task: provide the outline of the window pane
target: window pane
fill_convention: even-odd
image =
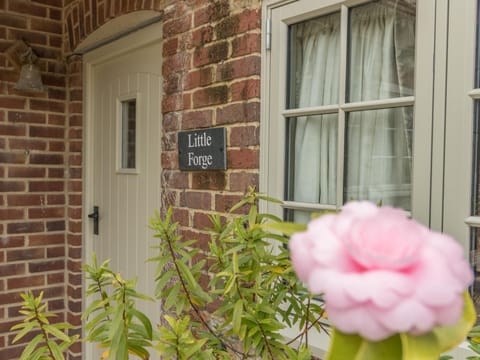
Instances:
[[[286,209],[285,212],[285,221],[287,221],[305,224],[309,222],[312,218],[313,212],[304,211],[302,210]]]
[[[288,119],[287,144],[287,164],[288,168],[287,185],[287,200],[294,201],[335,205],[336,201],[337,143],[337,114],[329,114]]]
[[[334,104],[338,102],[339,71],[340,57],[340,13],[326,15],[307,21],[290,26],[289,89],[289,98],[287,102],[289,108],[298,108]]]
[[[354,102],[369,100],[373,100],[413,95],[415,42],[415,0],[397,0],[393,6],[391,0],[380,0],[350,9],[349,38],[349,91],[347,95],[349,101]]]
[[[413,107],[398,108],[353,112],[348,115],[346,126],[345,177],[344,196],[344,202],[355,200],[368,200],[409,210],[411,209],[411,183],[412,161],[412,129]]]
[[[122,153],[121,160],[121,167],[124,169],[134,169],[136,165],[135,166],[136,148],[136,100],[131,100],[122,102],[122,145],[121,149]]]

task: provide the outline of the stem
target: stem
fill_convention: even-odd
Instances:
[[[108,298],[106,293],[103,289],[102,285],[101,284],[100,278],[99,276],[96,280],[98,291],[99,292],[101,296],[103,301],[104,301]],[[110,302],[105,302],[103,306],[105,310],[106,312],[110,306],[109,303]],[[110,316],[107,316],[107,320],[110,321]]]
[[[34,307],[35,319],[36,319],[38,323],[46,344],[46,346],[50,355],[53,360],[57,360],[56,359],[51,348],[49,344],[49,340],[48,335],[44,328],[43,323],[40,319],[39,316],[38,309],[36,305],[34,305]]]
[[[176,261],[177,259],[173,247],[171,243],[171,239],[167,235],[167,240],[168,248],[174,264],[176,272],[182,287],[186,295],[188,302],[203,325],[215,338],[219,340],[221,344],[232,351],[236,353],[242,353],[229,344],[224,342],[213,329],[209,325],[201,314],[199,309],[194,303],[192,299],[189,291],[183,278],[180,270],[178,266]]]

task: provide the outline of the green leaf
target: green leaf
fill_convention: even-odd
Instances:
[[[54,325],[45,325],[44,328],[45,331],[50,334],[54,336],[58,339],[69,342],[70,340],[70,339],[65,333],[60,330]]]
[[[243,302],[240,298],[235,304],[233,311],[232,320],[233,325],[232,323],[234,333],[238,335],[240,331],[241,322],[242,318],[243,306]]]
[[[133,315],[142,323],[143,327],[145,330],[148,337],[148,340],[152,340],[152,336],[153,332],[152,325],[150,321],[147,316],[143,313],[139,311],[134,309],[135,310],[132,310]]]
[[[261,225],[262,228],[266,230],[283,233],[284,234],[288,236],[292,236],[293,234],[298,232],[302,232],[306,230],[306,225],[304,224],[300,224],[288,222],[280,222],[278,223],[266,223]]]
[[[441,353],[438,341],[433,332],[423,335],[419,336],[415,336],[404,333],[401,333],[400,336],[402,344],[403,354],[403,359],[414,360],[437,360]]]
[[[400,340],[398,336],[394,336],[379,342],[371,342],[355,334],[353,335],[345,334],[333,328],[331,344],[326,360],[344,360],[348,359],[355,360],[393,360],[402,359],[402,350]]]
[[[464,294],[464,308],[463,315],[457,323],[451,326],[439,327],[434,329],[433,332],[436,336],[440,352],[441,353],[451,350],[463,341],[476,321],[476,314],[473,302],[467,290]]]
[[[10,329],[13,330],[24,327],[23,328],[15,337],[12,342],[13,343],[17,342],[19,340],[32,330],[38,323],[34,322],[31,322],[27,323],[23,323],[15,325]]]
[[[36,348],[43,340],[43,336],[44,335],[40,334],[36,336],[28,343],[28,344],[23,351],[21,355],[21,358],[29,359],[31,357],[30,356]]]

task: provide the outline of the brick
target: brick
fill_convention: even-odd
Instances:
[[[34,273],[53,271],[57,270],[64,269],[65,265],[65,264],[64,260],[49,260],[45,261],[29,263],[28,266],[29,272]],[[48,295],[48,291],[45,292],[45,297],[49,296]],[[48,288],[46,289],[50,290],[53,288]],[[52,295],[51,292],[50,295]]]
[[[8,170],[8,177],[11,178],[34,178],[45,177],[46,172],[45,168],[25,167],[9,167]]]
[[[211,26],[204,26],[200,28],[193,31],[191,36],[192,46],[199,47],[211,42],[214,38],[214,28]]]
[[[261,49],[261,35],[258,33],[248,33],[243,35],[232,40],[232,57],[235,57],[247,55],[254,53],[260,53]]]
[[[46,249],[47,251],[47,257],[50,258],[64,257],[65,255],[65,247],[63,246],[59,247],[51,247]],[[80,259],[81,257],[81,248],[80,250]],[[68,255],[71,257],[73,257],[69,255],[71,254]]]
[[[259,182],[259,177],[258,173],[241,172],[239,173],[231,173],[229,179],[229,185],[231,191],[240,192],[245,192],[249,186],[254,186],[258,188]]]
[[[61,194],[47,194],[46,204],[49,205],[62,205],[66,203],[65,195]]]
[[[64,182],[62,181],[30,181],[29,184],[29,191],[32,192],[47,192],[64,191]]]
[[[63,128],[47,126],[41,126],[43,127],[35,126],[31,126],[29,131],[29,135],[32,137],[53,138],[64,138],[64,132],[65,132]]]
[[[52,152],[64,152],[66,147],[65,144],[65,142],[63,140],[59,141],[54,141],[52,140],[48,142],[48,150]]]
[[[49,168],[47,177],[50,179],[55,178],[64,178],[65,174],[65,170],[62,168]]]
[[[20,275],[25,273],[25,264],[23,263],[20,263],[16,264],[12,264],[0,265],[0,277],[12,276],[16,275]]]
[[[215,197],[215,211],[222,212],[224,213],[230,211],[230,209],[240,201],[243,197],[242,195],[238,195],[222,194],[221,195],[217,194]],[[235,213],[246,213],[246,208],[245,206],[235,211]]]
[[[208,214],[201,212],[195,212],[193,216],[193,226],[195,229],[199,229],[203,230],[212,227],[212,223],[209,218]]]
[[[24,222],[20,223],[11,223],[7,224],[7,233],[10,234],[33,233],[39,233],[44,231],[45,229],[43,222]]]
[[[21,164],[25,163],[25,157],[26,159],[25,153],[12,153],[0,152],[0,163],[7,164]]]
[[[240,147],[259,145],[259,138],[260,134],[259,130],[260,130],[258,126],[237,126],[230,129],[229,143],[231,147],[239,146]]]
[[[195,67],[200,67],[209,64],[217,63],[223,60],[227,59],[229,50],[228,42],[224,41],[220,42],[207,46],[201,47],[195,50],[193,59],[193,63]]]
[[[248,79],[242,81],[236,82],[231,85],[231,98],[232,102],[244,100],[248,100],[254,98],[260,98],[260,79]]]
[[[199,108],[207,106],[216,105],[221,104],[227,102],[228,98],[228,87],[225,85],[221,85],[217,86],[214,86],[197,90],[193,94],[193,104],[194,108]]]
[[[8,248],[23,247],[25,244],[25,238],[22,236],[6,236],[4,237],[0,237],[0,247],[5,249]]]
[[[212,2],[206,7],[201,8],[194,13],[194,28],[204,24],[213,22],[217,21],[222,18],[228,16],[230,12],[229,2],[225,0],[221,0],[223,1],[218,1]]]
[[[40,234],[38,235],[30,235],[29,237],[29,241],[28,246],[46,246],[51,245],[64,244],[65,242],[65,235],[63,234]]]
[[[47,142],[43,140],[25,139],[15,139],[11,138],[13,139],[9,139],[9,145],[12,150],[24,150],[28,152],[31,150],[46,150],[47,146]]]
[[[191,59],[191,55],[187,53],[181,52],[167,58],[165,58],[162,64],[162,72],[165,77],[175,72],[182,72],[186,69],[190,68]]]
[[[44,219],[53,218],[63,218],[65,215],[65,211],[64,207],[43,207],[41,208],[29,208],[28,211],[28,215],[29,219],[39,219],[46,218]]]
[[[203,67],[203,68],[196,70],[190,72],[184,76],[183,87],[184,90],[189,90],[194,88],[201,87],[212,84],[213,80],[213,67]]]
[[[165,185],[168,188],[174,188],[181,189],[188,188],[189,186],[189,178],[188,173],[176,171],[168,170],[164,170],[162,175],[164,179]]]
[[[63,4],[63,0],[34,0],[34,2],[48,6],[59,8],[62,8]]]
[[[27,19],[23,16],[19,16],[11,14],[6,14],[8,13],[2,14],[0,12],[0,24],[2,24],[2,26],[16,28],[27,28]]]
[[[184,226],[186,227],[190,225],[189,222],[189,211],[186,209],[172,208],[172,221],[174,222],[178,222],[180,226]]]
[[[45,196],[41,195],[21,194],[15,195],[8,195],[7,198],[7,202],[8,206],[31,206],[40,205],[44,203],[44,197]]]
[[[196,110],[194,111],[186,112],[183,114],[182,125],[182,129],[192,129],[197,128],[208,127],[212,126],[213,122],[213,110]]]
[[[60,272],[56,273],[51,273],[47,274],[47,283],[49,284],[53,284],[64,283],[65,279],[65,275],[63,272]]]
[[[235,59],[218,65],[217,68],[217,81],[225,81],[232,80],[255,75],[260,75],[260,67],[261,59],[259,55],[251,55],[249,56]]]
[[[164,57],[168,57],[175,54],[177,51],[179,42],[177,37],[174,38],[165,40],[163,43],[163,55]]]
[[[189,109],[191,105],[191,101],[190,96],[189,94],[183,95],[185,94],[174,94],[176,95],[165,96],[163,97],[162,102],[162,111],[163,113],[182,110],[187,109]]]
[[[70,141],[69,146],[69,151],[71,152],[75,152],[80,153],[82,151],[82,147],[83,145],[81,141]]]
[[[20,192],[25,190],[25,183],[21,181],[0,181],[0,193],[3,192]]]
[[[163,27],[163,37],[166,38],[172,37],[174,35],[182,33],[187,31],[191,28],[192,18],[191,14],[188,14],[183,17],[165,21]]]
[[[6,208],[8,209],[0,209],[0,218],[2,221],[7,220],[19,220],[24,218],[24,213],[23,209],[12,209]]]
[[[0,134],[2,134],[2,136],[25,136],[26,134],[26,129],[24,125],[16,125],[4,124],[0,124]]]
[[[163,152],[161,155],[161,163],[162,169],[177,169],[178,167],[178,156],[176,152],[172,151],[170,152]]]
[[[52,311],[55,311],[64,310],[65,308],[64,300],[62,299],[55,299],[57,300],[52,300],[47,302],[48,307],[47,305],[48,311],[54,312]]]
[[[30,102],[30,106],[32,110],[36,110],[63,113],[65,112],[65,104],[62,102],[53,101],[37,100],[31,99]]]
[[[29,159],[31,164],[42,165],[60,165],[64,164],[64,158],[62,154],[31,154]]]
[[[259,155],[258,150],[254,149],[231,149],[227,151],[227,167],[230,169],[258,169],[259,165]]]
[[[48,114],[48,118],[47,123],[50,125],[64,126],[66,117],[64,115],[52,114]],[[83,122],[80,122],[80,126],[82,123]],[[69,125],[73,126],[72,124]]]
[[[62,31],[62,26],[60,22],[49,20],[45,18],[44,19],[40,19],[32,18],[30,23],[31,25],[31,29],[43,32],[55,34],[60,34]]]
[[[212,172],[196,172],[192,174],[192,189],[213,190],[221,190],[225,188],[226,179],[225,178],[225,173],[221,171],[214,171]]]
[[[9,4],[9,12],[15,12],[20,13],[26,15],[30,15],[38,17],[46,17],[47,13],[47,8],[40,6],[34,4],[29,1],[21,0],[18,0],[14,1],[10,1]]]
[[[46,224],[46,231],[51,232],[60,231],[64,231],[65,229],[65,221],[61,220],[62,221],[48,221]]]
[[[10,262],[21,261],[32,260],[36,260],[45,258],[45,252],[43,248],[31,248],[27,249],[19,249],[11,250],[7,251],[7,261]]]
[[[201,192],[187,191],[183,194],[180,202],[182,206],[185,206],[192,209],[211,209],[211,205],[212,198],[210,193],[206,192]]]
[[[42,113],[31,113],[27,112],[9,111],[8,114],[8,120],[9,122],[20,123],[46,123],[46,115]]]
[[[224,106],[224,107],[217,109],[216,117],[216,121],[217,125],[229,124],[243,122],[260,122],[260,104],[257,102],[251,102],[247,103],[241,102],[243,103],[236,103]]]

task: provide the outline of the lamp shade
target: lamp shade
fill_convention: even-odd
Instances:
[[[39,68],[35,64],[27,63],[22,65],[21,71],[20,73],[20,77],[18,81],[14,87],[14,89],[18,90],[36,92],[46,92],[46,89],[43,84]]]

